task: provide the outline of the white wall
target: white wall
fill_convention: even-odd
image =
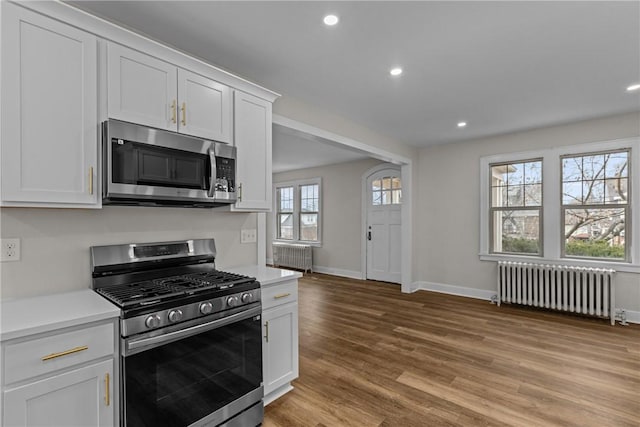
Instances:
[[[414,268],[414,278],[418,281],[492,291],[496,289],[496,262],[481,262],[478,257],[480,228],[478,187],[480,158],[491,155],[631,137],[640,135],[640,114],[632,113],[605,118],[458,143],[437,146],[420,150],[418,162],[418,194],[415,206],[416,230]],[[616,298],[618,307],[640,312],[640,274],[618,273]]]
[[[309,178],[322,177],[322,247],[313,248],[314,265],[319,266],[322,271],[361,277],[361,231],[362,173],[381,162],[375,159],[366,159],[357,161],[280,173],[273,175],[273,182],[277,183]],[[272,249],[270,243],[274,237],[274,214],[267,214],[267,258],[272,260]]]
[[[89,246],[141,242],[151,242],[198,238],[215,238],[218,255],[216,259],[218,268],[223,269],[227,267],[256,263],[257,244],[240,244],[240,228],[256,228],[256,214],[226,212],[213,209],[203,209],[107,206],[100,210],[75,209],[0,208],[0,235],[4,238],[21,238],[21,260],[17,262],[3,262],[0,266],[0,298],[24,297],[90,288],[91,284]]]

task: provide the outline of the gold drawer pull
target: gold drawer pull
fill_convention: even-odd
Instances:
[[[172,102],[171,109],[171,119],[172,123],[176,123],[176,101],[175,98]]]
[[[110,404],[110,377],[109,373],[106,373],[105,376],[105,402],[106,406],[109,406]]]
[[[90,167],[89,170],[89,192],[92,196],[93,192],[93,176],[94,174],[93,167]]]
[[[282,293],[284,294],[279,294],[274,296],[274,299],[279,299],[287,297],[291,295],[290,293]]]
[[[45,361],[64,356],[83,351],[88,350],[88,346],[80,346],[71,349],[56,353],[53,353],[45,356],[40,359],[43,361]]]
[[[181,122],[183,126],[186,126],[186,104],[184,101],[182,104],[182,120]]]

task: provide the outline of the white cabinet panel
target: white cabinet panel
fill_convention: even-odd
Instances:
[[[264,382],[264,390],[265,396],[298,377],[298,303],[289,303],[263,312],[263,322],[265,342],[263,344]]]
[[[4,426],[75,426],[79,427],[104,426],[114,426],[115,420],[113,390],[113,360],[107,360],[99,363],[74,370],[22,386],[6,390],[3,394],[4,404]]]
[[[179,121],[179,131],[182,133],[228,143],[232,143],[231,96],[231,91],[229,87],[202,76],[183,69],[178,69],[178,95],[180,116]]]
[[[237,180],[239,192],[239,198],[234,210],[249,211],[271,211],[272,155],[272,104],[259,98],[237,91],[234,94],[234,122],[235,144],[237,148]]]
[[[178,131],[177,70],[175,66],[152,57],[113,43],[108,44],[108,116],[112,118],[167,130]]]
[[[98,188],[94,183],[97,173],[98,120],[97,115],[97,39],[90,34],[9,3],[2,2],[2,147],[2,200],[5,205],[53,204],[98,205]]]

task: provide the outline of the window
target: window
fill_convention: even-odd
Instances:
[[[562,156],[562,193],[563,255],[567,257],[606,258],[618,260],[628,260],[628,254],[626,240],[626,220],[629,216],[629,150],[621,150],[608,152],[566,156]]]
[[[277,240],[295,242],[320,244],[321,192],[321,178],[307,180],[275,184],[275,236]]]
[[[372,181],[372,203],[374,206],[395,204],[402,204],[402,197],[401,180],[399,177],[391,176],[380,178]]]
[[[640,187],[640,174],[633,168],[640,163],[640,137],[556,147],[527,152],[494,155],[480,158],[480,183],[480,259],[495,261],[509,258],[526,261],[531,258],[551,263],[612,269],[623,272],[640,273],[640,199],[634,191]]]
[[[497,253],[529,254],[542,255],[541,241],[542,183],[542,159],[498,164],[491,165],[490,183],[491,211],[491,253]]]

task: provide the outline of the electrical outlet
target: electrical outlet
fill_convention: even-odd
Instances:
[[[257,230],[255,229],[242,229],[241,232],[241,243],[255,243],[257,240]]]
[[[20,261],[20,239],[16,238],[10,239],[0,239],[0,245],[1,249],[0,256],[0,261]]]

